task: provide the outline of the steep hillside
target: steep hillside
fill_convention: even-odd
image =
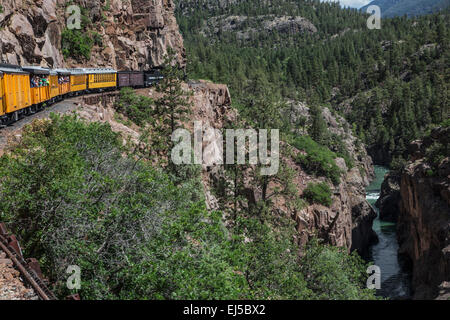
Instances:
[[[378,5],[381,9],[382,16],[386,18],[406,15],[411,16],[415,16],[428,14],[436,12],[443,9],[447,8],[450,4],[449,0],[375,0],[360,9],[363,11],[367,11],[368,6],[373,5]]]
[[[27,1],[3,0],[2,5],[3,10],[0,14],[0,57],[8,63],[24,65],[33,64],[52,67],[78,66],[91,67],[112,67],[118,69],[146,70],[152,67],[161,65],[168,46],[178,51],[178,59],[182,65],[185,58],[183,40],[178,31],[178,26],[173,15],[174,6],[172,0],[162,0],[150,1],[140,0],[124,1],[120,0],[106,1],[101,0],[89,1],[43,0],[35,1],[31,4]],[[69,30],[66,25],[65,9],[74,4],[80,5],[82,17],[81,30]]]

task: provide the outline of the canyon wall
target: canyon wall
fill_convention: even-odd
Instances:
[[[18,0],[3,0],[1,4],[4,12],[0,13],[0,59],[7,63],[23,65],[39,65],[47,67],[110,67],[120,70],[130,69],[135,70],[145,70],[161,65],[168,48],[172,47],[178,54],[178,59],[182,66],[185,62],[185,53],[183,43],[174,14],[174,5],[173,0],[110,0],[106,1],[98,0],[77,0],[72,2],[86,9],[83,13],[90,21],[89,31],[101,38],[101,44],[94,45],[90,59],[86,59],[77,61],[69,58],[65,60],[62,53],[61,35],[66,26],[66,19],[71,15],[65,13],[68,1],[62,0],[38,0],[34,1]]]
[[[410,147],[411,159],[401,173],[400,184],[400,197],[398,223],[399,254],[408,260],[412,269],[414,298],[423,299],[450,297],[450,159],[448,155],[448,145],[450,141],[450,127],[434,129],[431,134],[423,140],[413,142]],[[436,168],[431,167],[427,153],[436,142],[442,145],[447,152]]]
[[[283,215],[295,219],[297,231],[297,240],[300,245],[304,245],[314,236],[324,239],[327,243],[345,248],[349,250],[356,250],[363,255],[367,255],[369,246],[378,239],[372,228],[372,222],[376,217],[376,213],[366,200],[365,188],[374,177],[374,170],[371,158],[367,154],[364,147],[357,148],[357,139],[345,129],[348,124],[342,117],[332,114],[326,107],[323,112],[323,116],[329,131],[341,137],[355,165],[350,169],[346,165],[344,159],[340,158],[335,159],[337,164],[343,172],[340,183],[335,186],[329,185],[332,189],[332,203],[329,207],[318,204],[308,205],[299,210],[293,209],[286,205],[287,199],[282,195],[278,195],[271,200],[274,204],[273,214]],[[198,121],[202,121],[204,133],[207,128],[223,129],[225,125],[234,123],[239,116],[236,111],[231,107],[228,88],[201,81],[190,86],[194,91],[194,99],[193,118]],[[212,190],[220,189],[227,179],[222,166],[205,167],[203,171],[203,178],[209,209],[226,210],[234,206],[232,194],[217,196]],[[316,177],[308,173],[301,166],[291,159],[282,157],[281,161],[295,171],[292,180],[297,193],[297,198],[301,198],[304,191],[309,183],[325,181],[324,177]],[[248,182],[243,190],[239,191],[241,196],[246,197],[248,204],[251,205],[262,199],[262,190]],[[289,115],[294,121],[295,117],[302,116],[309,117],[309,108],[302,103],[291,101],[293,114]],[[269,189],[273,190],[279,186],[274,182],[269,185]],[[250,177],[252,173],[243,173]],[[294,149],[294,153],[300,151],[290,146]]]

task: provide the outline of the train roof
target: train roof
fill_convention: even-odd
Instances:
[[[89,74],[102,74],[117,73],[117,71],[111,68],[84,68],[85,72]]]
[[[26,66],[22,67],[23,70],[32,74],[43,75],[49,75],[50,73],[50,69],[41,67],[39,66]]]
[[[122,74],[140,74],[145,72],[143,71],[139,71],[127,70],[123,70],[121,71],[117,71],[117,73]]]
[[[69,69],[66,69],[72,73],[70,74],[104,74],[117,73],[117,71],[111,68],[73,68]]]
[[[53,71],[60,75],[70,75],[71,73],[72,72],[68,69],[59,68],[57,69],[53,69]]]
[[[21,67],[17,65],[1,63],[0,66],[0,71],[3,73],[9,73],[24,74],[28,74],[30,73],[23,71]]]
[[[82,75],[87,73],[83,70],[85,69],[77,68],[68,68],[70,69],[65,69],[72,75]]]
[[[111,68],[76,68],[72,69],[69,69],[72,74],[76,74],[74,73],[81,74],[104,74],[117,73],[117,71]]]

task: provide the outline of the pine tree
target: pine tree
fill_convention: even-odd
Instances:
[[[191,94],[183,89],[182,85],[184,77],[184,70],[182,69],[177,61],[175,52],[170,46],[164,60],[164,68],[162,72],[163,78],[156,88],[156,90],[161,96],[154,101],[157,109],[157,113],[161,115],[164,123],[168,128],[168,137],[170,140],[170,135],[177,129],[191,112],[191,107],[192,105],[189,98]]]
[[[312,105],[310,108],[310,114],[311,120],[310,118],[311,124],[309,129],[309,133],[312,138],[312,139],[321,144],[324,144],[326,137],[326,129],[327,127],[325,121],[324,121],[321,108],[317,105]]]

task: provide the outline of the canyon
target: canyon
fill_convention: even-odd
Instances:
[[[170,47],[175,50],[180,66],[186,66],[186,53],[174,14],[175,6],[173,0],[139,1],[111,0],[107,11],[102,1],[74,1],[87,9],[90,20],[102,39],[102,45],[93,47],[91,57],[83,61],[63,58],[60,36],[65,27],[64,0],[40,0],[35,2],[4,0],[2,4],[4,9],[0,16],[0,56],[5,62],[22,65],[35,64],[47,67],[111,67],[117,69],[145,70],[163,65],[165,55]],[[439,165],[436,176],[430,177],[427,172],[430,168],[425,157],[425,150],[436,141],[449,144],[449,128],[435,129],[426,140],[413,142],[410,148],[412,157],[400,174],[391,173],[386,176],[377,205],[380,209],[380,220],[397,222],[397,231],[400,248],[399,252],[409,263],[413,276],[414,299],[447,299],[450,295],[450,210],[449,157]],[[296,241],[301,247],[314,237],[322,238],[326,243],[344,248],[349,252],[356,250],[361,256],[367,256],[371,245],[377,242],[377,237],[371,226],[378,214],[367,201],[365,188],[375,178],[373,161],[364,147],[358,145],[358,138],[348,129],[352,126],[343,118],[324,107],[322,115],[328,131],[340,137],[354,164],[350,169],[343,158],[334,159],[342,172],[340,183],[332,187],[332,202],[330,206],[307,204],[299,209],[286,206],[287,199],[283,195],[275,196],[273,213],[291,217],[296,223]],[[184,89],[192,92],[192,114],[185,127],[192,129],[193,121],[202,121],[204,133],[209,128],[222,130],[234,123],[240,117],[238,112],[232,105],[232,96],[227,85],[200,80],[184,83]],[[113,97],[110,101],[80,100],[77,110],[80,117],[89,121],[106,122],[126,139],[138,140],[141,128],[117,120]],[[233,205],[231,199],[214,191],[227,179],[222,166],[202,167],[202,182],[208,210],[225,210]],[[282,157],[282,163],[293,170],[293,182],[299,199],[310,182],[326,182],[326,178],[309,174],[289,157]],[[316,27],[300,17],[279,17],[277,25],[266,25],[268,31],[277,30],[299,33],[316,33]],[[248,183],[240,192],[250,205],[262,199],[262,190]],[[301,101],[289,101],[292,105],[290,118],[310,117],[310,107]],[[158,96],[154,89],[141,89],[137,93],[153,98]],[[234,28],[234,20],[246,20],[238,16],[225,21],[226,27]],[[273,182],[268,189],[273,190],[279,186]],[[224,214],[224,220],[229,222],[230,216]],[[301,152],[290,145],[294,153]],[[230,1],[220,1],[224,6]],[[374,155],[376,159],[385,155]],[[208,22],[217,24],[216,19]]]
[[[118,69],[146,69],[162,65],[164,56],[170,46],[176,51],[178,61],[181,65],[185,64],[185,51],[174,15],[175,6],[172,0],[145,1],[139,0],[128,1],[114,0],[110,2],[110,9],[105,10],[103,1],[74,1],[85,8],[90,19],[103,39],[103,47],[94,46],[90,59],[84,61],[66,60],[62,56],[60,35],[65,26],[64,1],[50,0],[40,0],[31,5],[24,1],[8,1],[3,3],[4,10],[0,17],[2,28],[0,32],[0,55],[4,61],[14,64],[38,64],[45,67],[112,67]],[[333,201],[330,207],[315,204],[310,205],[299,211],[290,211],[283,204],[286,199],[280,198],[274,201],[279,204],[276,209],[291,217],[297,222],[298,242],[302,245],[315,235],[326,240],[330,244],[365,253],[370,243],[374,241],[374,234],[371,229],[372,221],[377,216],[365,199],[364,187],[373,177],[373,168],[371,160],[363,149],[359,150],[355,147],[356,138],[344,130],[344,125],[349,126],[342,117],[337,118],[328,111],[324,112],[324,118],[331,132],[341,135],[356,165],[352,168],[347,168],[343,159],[337,159],[337,164],[344,173],[341,183],[333,188]],[[193,120],[203,121],[205,128],[223,129],[225,123],[230,123],[239,115],[231,106],[231,97],[227,87],[206,82],[190,83],[189,88],[194,92],[193,101]],[[114,128],[136,137],[137,133],[114,120],[111,104],[105,109],[81,109],[79,113],[85,118],[110,122]],[[208,207],[213,208],[221,201],[214,198],[210,189],[214,181],[219,181],[221,169],[204,168],[205,191],[208,201]],[[286,159],[295,171],[295,180],[299,198],[309,182],[325,180],[307,174],[300,166]],[[261,191],[248,186],[248,190],[243,191],[250,202],[261,199]],[[298,115],[308,116],[308,107],[300,104],[294,112]],[[146,95],[153,96],[154,92],[149,91]]]

